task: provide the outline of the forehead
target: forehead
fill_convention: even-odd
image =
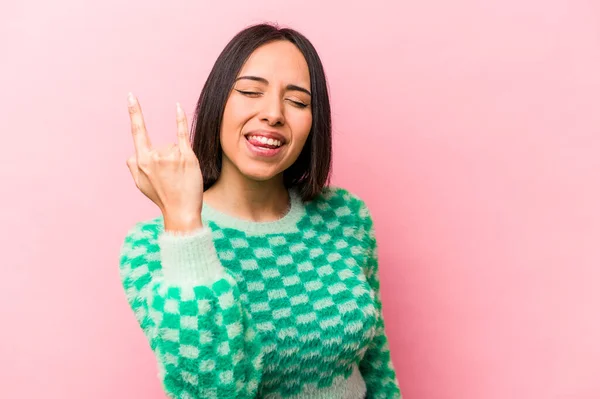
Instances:
[[[288,41],[276,41],[261,46],[254,51],[243,66],[238,76],[250,75],[262,77],[273,83],[278,82],[286,84],[298,84],[302,83],[308,86],[310,82],[310,77],[307,63],[304,57],[300,51],[295,45]]]

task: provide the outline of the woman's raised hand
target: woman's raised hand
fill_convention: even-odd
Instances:
[[[163,214],[166,230],[188,231],[202,226],[200,214],[201,214],[203,193],[203,179],[198,160],[189,142],[187,119],[181,107],[177,102],[177,144],[172,144],[164,148],[153,149],[148,136],[139,102],[130,92],[128,98],[128,105],[135,152],[127,161],[127,165],[138,189],[147,197],[157,205]]]

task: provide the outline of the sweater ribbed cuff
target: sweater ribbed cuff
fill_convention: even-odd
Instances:
[[[163,274],[165,281],[181,284],[209,285],[217,280],[225,272],[217,255],[216,251],[212,238],[211,230],[205,226],[201,228],[190,232],[183,233],[168,231],[163,231],[158,238],[160,249]]]

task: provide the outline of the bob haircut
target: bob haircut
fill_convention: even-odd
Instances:
[[[331,170],[332,149],[331,112],[326,78],[323,66],[316,50],[307,38],[293,29],[279,27],[269,24],[259,24],[248,27],[236,34],[226,46],[217,59],[205,83],[197,103],[192,125],[192,148],[198,158],[203,176],[204,190],[212,186],[220,176],[222,164],[222,149],[220,141],[220,133],[225,106],[240,70],[253,51],[263,45],[274,41],[285,40],[294,44],[303,55],[307,62],[310,78],[312,125],[308,138],[298,158],[283,174],[284,185],[288,188],[295,187],[304,201],[309,201],[319,194],[329,181]]]

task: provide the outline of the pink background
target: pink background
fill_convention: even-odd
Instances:
[[[406,399],[600,398],[600,96],[600,4],[596,1],[473,0],[400,2],[254,1],[74,1],[20,1],[5,1],[0,8],[0,128],[2,135],[2,270],[0,348],[1,398],[162,398],[154,358],[125,301],[118,277],[118,253],[124,234],[135,221],[156,216],[158,209],[136,190],[124,161],[133,151],[126,108],[126,94],[130,89],[140,98],[153,141],[159,146],[175,141],[175,102],[180,100],[189,115],[212,64],[228,40],[245,25],[266,20],[291,26],[307,34],[320,52],[330,80],[335,130],[335,181],[365,198],[374,215],[381,251],[381,277],[387,328],[400,383]]]

